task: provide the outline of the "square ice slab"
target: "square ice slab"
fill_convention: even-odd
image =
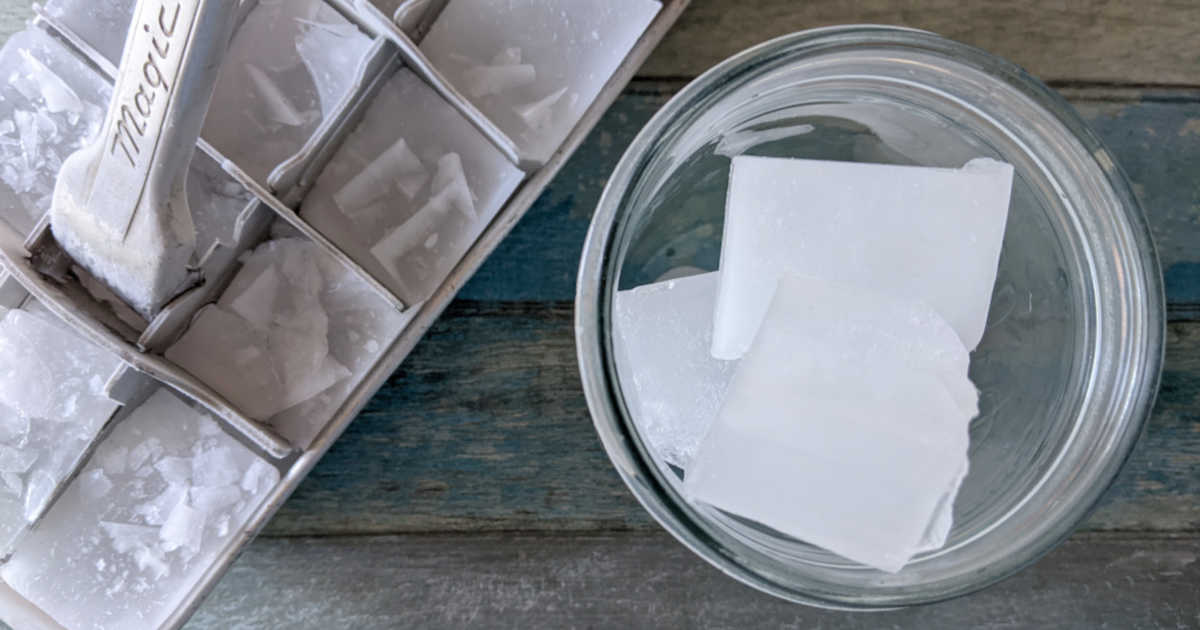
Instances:
[[[296,446],[307,446],[346,398],[354,382],[377,360],[399,333],[412,315],[396,311],[357,277],[324,254],[317,246],[305,240],[286,238],[267,242],[249,255],[218,303],[201,309],[183,336],[166,353],[166,357],[215,389],[250,416],[268,422]]]
[[[421,43],[421,49],[450,82],[533,158],[545,161],[556,150],[617,69],[662,6],[654,0],[607,0],[603,2],[572,2],[568,0],[451,0]]]
[[[1012,166],[989,159],[972,160],[960,169],[950,169],[740,156],[733,158],[728,192],[714,325],[713,356],[728,359],[740,357],[751,344],[781,273],[801,273],[891,294],[922,299],[949,321],[968,349],[975,349],[984,329],[1005,228],[1012,178]]]
[[[254,178],[263,183],[274,168],[299,152],[325,118],[334,112],[353,89],[358,67],[373,42],[340,14],[320,0],[291,0],[257,3],[235,33],[223,65],[202,134],[205,139]]]
[[[942,543],[949,528],[950,506],[966,468],[969,418],[974,414],[973,399],[968,410],[947,385],[948,374],[967,386],[965,348],[938,314],[922,303],[805,277],[783,276],[750,351],[740,361],[719,416],[702,443],[685,477],[685,495],[692,500],[739,515],[866,565],[890,572],[898,571],[914,554]]]
[[[618,371],[634,422],[651,447],[667,462],[686,470],[697,448],[719,410],[736,363],[714,359],[709,355],[712,333],[712,314],[718,273],[712,272],[657,283],[617,292],[614,304],[614,342]]]
[[[111,92],[109,84],[57,40],[36,27],[12,35],[0,50],[0,73],[4,78],[0,91],[0,216],[21,233],[28,233],[50,206],[55,181],[63,159],[78,149],[99,130]]]
[[[383,86],[367,110],[362,121],[337,152],[302,205],[300,215],[384,281],[408,305],[424,301],[438,288],[522,180],[524,175],[430,87],[408,69],[401,69]]]
[[[117,425],[43,520],[34,528],[2,570],[3,580],[70,630],[141,630],[160,626],[193,589],[223,551],[240,540],[246,522],[278,482],[279,471],[223,432],[212,418],[188,405],[162,388]]]
[[[7,555],[26,526],[41,515],[56,488],[74,472],[81,458],[118,406],[103,394],[104,385],[121,363],[118,358],[87,343],[45,312],[34,313],[22,308],[6,311],[0,321],[0,557]]]

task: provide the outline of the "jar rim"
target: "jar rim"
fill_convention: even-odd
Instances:
[[[602,195],[584,244],[577,283],[575,328],[578,360],[585,394],[597,433],[620,477],[651,516],[686,547],[733,578],[759,590],[787,600],[832,609],[879,609],[951,599],[990,585],[1024,568],[1061,543],[1094,507],[1127,458],[1150,413],[1157,392],[1165,333],[1165,298],[1158,263],[1148,224],[1125,176],[1100,141],[1065,100],[1018,67],[981,50],[921,30],[879,25],[851,25],[812,29],[769,40],[726,59],[687,85],[651,118],[621,158]],[[882,596],[874,594],[852,597],[806,591],[786,583],[786,578],[750,565],[746,553],[713,536],[707,524],[699,522],[691,508],[674,499],[663,470],[648,455],[627,414],[612,355],[608,322],[615,285],[614,252],[624,232],[631,229],[627,203],[653,153],[686,123],[689,111],[729,86],[733,78],[750,75],[768,66],[833,48],[854,49],[897,46],[942,57],[983,69],[990,78],[1018,91],[1042,109],[1080,143],[1116,201],[1131,257],[1125,263],[1137,273],[1128,289],[1137,292],[1128,310],[1138,334],[1125,355],[1132,362],[1122,373],[1128,381],[1109,406],[1123,421],[1115,422],[1109,459],[1094,472],[1088,492],[1078,495],[1068,517],[1048,525],[1035,542],[1012,551],[1006,562],[966,583],[929,593]]]

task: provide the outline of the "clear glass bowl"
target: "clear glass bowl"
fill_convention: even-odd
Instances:
[[[975,591],[1029,564],[1063,540],[1098,501],[1134,445],[1154,400],[1163,353],[1164,301],[1160,272],[1146,222],[1128,183],[1106,149],[1065,101],[1017,67],[979,50],[924,32],[890,27],[856,26],[805,31],[768,42],[728,59],[687,86],[655,116],[627,150],[600,201],[582,257],[576,305],[578,355],[586,394],[598,433],[618,472],[646,509],[682,543],[732,577],[768,593],[794,601],[831,608],[883,608],[937,601]],[[747,521],[682,500],[680,471],[664,464],[648,448],[626,406],[612,351],[610,310],[614,291],[648,283],[677,268],[717,269],[729,159],[721,154],[743,150],[751,154],[956,167],[973,157],[987,156],[1010,162],[1016,170],[1011,208],[986,335],[972,358],[971,377],[981,390],[981,414],[971,426],[970,472],[955,503],[953,529],[945,548],[921,555],[894,576],[869,569]]]

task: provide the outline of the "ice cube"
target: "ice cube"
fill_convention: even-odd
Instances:
[[[912,351],[923,344],[937,345],[937,340],[901,340],[894,333],[925,334],[930,329],[906,320],[871,336],[857,322],[846,322],[846,304],[812,297],[823,281],[784,275],[750,349],[740,361],[721,410],[688,468],[683,489],[688,498],[760,523],[868,566],[895,573],[930,542],[926,533],[939,528],[966,464],[969,418],[938,377],[941,366],[928,363],[928,354]],[[875,301],[876,312],[903,309],[895,304],[906,300],[854,288],[842,294]]]
[[[463,76],[464,89],[467,95],[476,98],[501,94],[510,90],[531,84],[536,80],[536,73],[534,67],[528,64],[515,64],[513,65],[488,65],[471,67],[464,71]]]
[[[329,320],[327,339],[329,354],[337,363],[344,366],[356,378],[343,378],[317,396],[293,406],[271,418],[270,424],[294,444],[307,447],[337,409],[344,403],[356,383],[376,362],[420,309],[419,304],[402,313],[391,307],[355,274],[325,257],[319,261],[323,283],[320,300]]]
[[[218,487],[237,483],[243,476],[237,464],[237,452],[233,448],[226,446],[216,446],[202,449],[192,459],[192,475],[194,485],[198,487]]]
[[[253,262],[253,258],[260,258],[269,264],[275,265],[285,279],[291,290],[281,295],[282,299],[278,321],[282,324],[287,320],[297,316],[304,317],[302,311],[308,308],[314,301],[323,288],[324,280],[321,269],[322,255],[318,247],[310,242],[300,238],[276,239],[255,250],[254,254],[248,262]]]
[[[357,381],[349,376],[365,374],[418,310],[414,308],[400,314],[354,274],[307,241],[285,237],[264,244],[244,260],[242,268],[221,298],[218,306],[235,312],[227,313],[257,320],[251,324],[266,332],[267,341],[246,353],[260,352],[268,358],[276,374],[292,381],[283,399],[271,403],[282,411],[263,418],[296,446],[307,446],[346,398]],[[215,379],[202,376],[200,367],[192,372],[221,391]],[[283,297],[259,298],[258,291],[277,292]],[[212,369],[219,370],[218,362],[209,359]],[[204,348],[198,336],[196,349]]]
[[[477,218],[474,199],[463,168],[461,157],[456,153],[449,153],[439,158],[435,175],[433,179],[431,201],[435,199],[447,204],[458,210],[469,220]]]
[[[326,282],[321,298],[330,319],[330,329],[328,337],[330,353],[357,375],[362,375],[373,366],[380,355],[389,348],[403,329],[421,308],[421,304],[413,304],[402,314],[389,306],[355,274],[339,266],[323,266]]]
[[[192,479],[192,462],[190,458],[167,456],[169,457],[163,457],[154,462],[153,467],[169,485],[186,485],[191,483]]]
[[[240,529],[278,482],[278,472],[221,430],[211,417],[189,406],[165,390],[159,390],[121,422],[99,446],[91,465],[131,452],[152,439],[160,447],[142,463],[151,473],[139,477],[132,467],[110,477],[112,488],[99,500],[84,492],[80,479],[71,484],[47,514],[30,533],[0,572],[7,583],[67,628],[139,629],[158,627],[179,607],[224,551],[239,541],[232,534]],[[188,493],[176,496],[159,523],[150,523],[138,508],[172,486],[154,469],[161,457],[187,458],[201,456],[210,449],[230,454],[221,465],[232,466],[231,477],[241,480],[251,469],[263,476],[263,483],[247,489],[233,486],[242,494],[238,501],[218,507],[191,505]]]
[[[252,492],[256,491],[257,486],[251,486],[244,488],[240,488],[236,485],[195,487],[189,490],[189,502],[198,510],[205,514],[215,514],[220,511],[235,505],[242,499],[242,489]],[[260,465],[266,467],[263,472],[271,468],[264,463]]]
[[[256,460],[245,471],[239,485],[241,490],[256,496],[266,493],[278,480],[278,474],[275,468],[260,460]]]
[[[0,71],[4,78],[0,93],[0,216],[19,232],[28,233],[36,222],[49,209],[55,180],[63,159],[84,145],[85,141],[98,132],[111,91],[109,83],[58,41],[38,28],[30,28],[11,36],[0,51]]]
[[[420,45],[433,64],[487,116],[536,159],[548,160],[617,69],[662,6],[653,0],[618,0],[581,4],[563,0],[450,0]],[[532,71],[506,69],[530,66]],[[511,51],[517,45],[520,49],[519,57]]]
[[[216,244],[232,248],[236,243],[236,229],[239,217],[253,199],[252,195],[238,184],[210,157],[202,151],[196,151],[193,155],[187,178],[188,201],[196,231],[197,250],[202,256]]]
[[[76,120],[84,113],[86,105],[75,92],[73,88],[44,64],[28,49],[20,49],[18,52],[27,64],[33,71],[32,76],[37,81],[40,93],[47,112],[52,114],[65,113],[68,120]]]
[[[257,66],[251,63],[247,63],[244,68],[247,75],[256,89],[266,115],[271,122],[294,127],[304,125],[313,112],[300,112],[286,94],[266,73]]]
[[[0,405],[0,443],[12,445],[18,447],[24,446],[30,431],[30,418],[10,409],[4,405]]]
[[[5,491],[0,492],[0,555],[6,554],[26,524],[39,516],[58,486],[72,474],[88,447],[118,406],[102,393],[103,382],[121,365],[118,358],[87,343],[47,313],[41,312],[31,300],[25,308],[8,310],[0,319],[0,470]]]
[[[451,207],[447,198],[440,196],[432,196],[425,205],[402,224],[393,230],[371,249],[371,254],[388,268],[389,272],[397,276],[406,272],[399,260],[400,256],[420,251],[420,247],[428,243],[435,247],[441,236],[436,230],[440,222],[444,220]]]
[[[876,291],[921,298],[952,324],[967,349],[974,349],[982,335],[996,273],[1011,189],[1012,166],[989,159],[972,160],[961,169],[950,169],[740,156],[732,160],[714,323],[713,356],[728,359],[738,358],[749,347],[781,273],[804,273]]]
[[[554,108],[566,93],[565,87],[531,103],[516,106],[514,110],[529,129],[540,132],[547,129],[553,121]]]
[[[295,154],[305,145],[333,105],[348,97],[354,83],[355,65],[352,60],[370,47],[371,39],[361,33],[340,14],[320,0],[290,0],[286,2],[258,2],[234,34],[210,105],[202,135],[211,144],[258,181],[263,182],[275,167]]]
[[[161,443],[157,438],[152,437],[129,448],[126,464],[131,471],[141,469],[145,466],[152,466],[154,461],[162,455],[163,447]]]
[[[276,412],[278,403],[282,396],[282,384],[266,351],[266,340],[264,335],[243,318],[216,305],[210,305],[200,310],[179,340],[166,351],[165,357],[189,372],[221,394],[250,417],[264,419]]]
[[[425,205],[406,221],[395,229],[371,249],[372,254],[386,265],[393,274],[400,275],[405,271],[387,262],[398,261],[421,246],[428,250],[434,248],[440,240],[440,233],[436,231],[446,220],[451,210],[457,209],[469,220],[476,218],[473,199],[464,174],[459,156],[452,153],[444,156],[439,160],[431,195]]]
[[[297,239],[277,239],[259,247],[247,260],[217,304],[203,308],[177,343],[166,351],[167,357],[222,394],[252,417],[266,421],[279,413],[312,398],[350,376],[351,372],[329,352],[330,320],[321,296],[325,286],[323,263],[318,260],[324,254],[311,243]]]
[[[938,550],[945,546],[947,540],[953,524],[953,505],[962,482],[965,478],[969,468],[969,462],[964,461],[958,474],[939,500],[932,518],[915,550],[916,554]]]
[[[351,372],[328,353],[327,349],[318,355],[310,351],[315,345],[305,348],[292,337],[272,344],[272,350],[280,365],[279,369],[285,376],[286,386],[279,406],[282,411],[311,399],[343,380],[351,376]]]
[[[791,273],[782,275],[778,285],[794,294],[804,294],[809,302],[794,309],[804,316],[790,323],[792,333],[798,338],[820,339],[825,344],[837,343],[833,352],[851,362],[858,352],[879,364],[902,366],[906,370],[917,370],[931,374],[954,400],[968,421],[978,413],[978,392],[968,377],[970,356],[952,327],[938,312],[920,299],[899,298],[811,276]]]
[[[420,160],[409,148],[404,139],[400,138],[395,141],[393,145],[367,164],[358,174],[349,179],[343,187],[333,194],[333,200],[341,211],[348,216],[353,216],[393,194],[395,189],[400,189],[410,200],[416,196],[429,179],[429,173]]]
[[[0,443],[0,472],[11,473],[23,473],[27,472],[36,460],[39,454],[35,451],[15,448]]]
[[[93,469],[81,475],[78,482],[81,494],[89,501],[95,501],[103,498],[112,490],[113,484],[106,474],[103,469]]]
[[[329,8],[321,7],[314,18],[301,20],[301,28],[295,42],[297,52],[316,85],[322,112],[327,115],[335,111],[352,90],[357,68],[363,61],[371,46],[372,40]]]
[[[121,447],[109,449],[105,452],[103,457],[96,455],[96,461],[104,472],[109,475],[119,475],[125,472],[129,458],[129,453],[128,449]]]
[[[319,302],[319,298],[314,295],[301,302],[307,310],[298,310],[288,316],[280,308],[272,325],[267,330],[268,350],[281,377],[286,382],[297,380],[319,368],[328,354],[328,317]],[[291,296],[297,295],[293,290]]]
[[[186,494],[172,510],[159,530],[159,534],[163,551],[171,552],[181,548],[187,551],[189,557],[199,551],[202,541],[205,525],[205,518],[204,513],[189,506]]]
[[[160,475],[160,479],[167,485],[159,492],[136,506],[133,513],[149,525],[161,525],[166,522],[171,510],[187,495],[189,488],[188,484],[173,483]],[[135,476],[141,478],[151,477],[156,467],[151,465],[134,472]]]
[[[34,522],[49,503],[57,485],[62,479],[55,476],[46,470],[38,468],[29,473],[25,485],[25,494],[24,515],[27,522]]]
[[[0,401],[25,417],[59,420],[77,405],[80,391],[87,392],[91,373],[86,365],[74,367],[72,346],[78,343],[77,338],[64,338],[64,329],[21,309],[8,311],[0,321]]]
[[[102,531],[109,537],[115,550],[119,553],[126,553],[138,548],[152,544],[158,533],[158,528],[149,526],[124,523],[118,523],[102,520],[99,524]]]
[[[522,56],[521,48],[517,46],[513,46],[502,50],[495,55],[491,61],[491,66],[515,66],[521,64]]]
[[[0,479],[3,483],[4,489],[10,495],[19,498],[24,495],[24,482],[21,476],[15,473],[4,472],[0,472]],[[20,523],[13,524],[19,527]]]
[[[712,332],[712,313],[718,273],[712,272],[639,287],[617,293],[614,304],[614,347],[619,376],[634,422],[653,450],[666,461],[686,470],[693,455],[721,406],[736,363],[713,359],[709,354]]]
[[[380,278],[409,305],[422,302],[436,290],[523,178],[523,174],[429,86],[407,69],[401,69],[384,84],[368,108],[360,125],[354,130],[319,177],[314,188],[301,207],[301,216],[356,258],[358,262]],[[360,180],[367,169],[373,182],[408,182],[415,169],[412,161],[381,157],[398,143],[402,139],[406,148],[433,177],[413,195],[383,194],[381,187]],[[395,116],[395,111],[406,111],[406,116]]]
[[[267,329],[274,320],[276,303],[281,287],[280,273],[273,266],[260,269],[247,268],[253,279],[246,289],[235,294],[227,291],[225,295],[229,296],[227,307],[255,327],[261,329]]]

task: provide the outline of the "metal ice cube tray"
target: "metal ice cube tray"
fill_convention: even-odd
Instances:
[[[543,14],[564,16],[562,23],[527,20],[506,47],[487,51],[487,38],[464,37],[454,27],[479,29],[502,2],[489,0],[245,0],[222,77],[239,75],[218,86],[190,171],[189,188],[201,252],[197,273],[204,281],[178,296],[149,322],[116,304],[58,249],[48,227],[49,192],[58,163],[99,126],[130,22],[134,1],[52,0],[0,52],[0,71],[19,64],[0,94],[0,149],[22,168],[0,165],[0,320],[28,340],[63,339],[62,358],[84,376],[53,373],[58,387],[78,389],[103,418],[74,432],[48,474],[38,464],[0,464],[0,476],[17,498],[0,499],[0,512],[16,510],[22,516],[10,532],[0,522],[0,618],[16,628],[178,627],[408,353],[461,287],[540,194],[689,2],[665,0],[638,25],[625,54],[598,78],[593,69],[558,68],[560,80],[590,79],[593,85],[569,93],[565,87],[515,109],[494,98],[521,64],[522,37],[568,42],[610,39],[578,14],[607,13],[598,23],[629,29],[619,5],[652,0],[520,0],[527,14],[501,12],[510,22]],[[201,312],[222,298],[242,269],[275,250],[261,244],[282,237],[317,258],[333,299],[353,297],[362,329],[376,335],[343,360],[351,374],[311,399],[264,418],[197,375],[166,355],[181,345]],[[391,158],[422,162],[425,182],[440,175],[447,155],[459,176],[476,168],[504,174],[465,180],[470,200],[450,200],[447,212],[469,205],[468,220],[440,221],[431,233],[402,234],[404,225],[429,229],[414,213],[391,233],[418,253],[383,262],[371,244],[313,208],[342,206],[351,189],[376,204],[374,164],[395,149]],[[150,478],[168,489],[146,499],[149,506],[174,490],[185,493],[172,499],[190,509],[202,499],[220,507],[223,530],[200,517],[194,549],[177,513],[157,514],[130,528],[105,508],[114,480],[141,488]],[[319,37],[281,51],[257,41],[285,21],[269,17],[298,8],[317,14],[331,22],[291,16]],[[104,561],[85,566],[61,560],[67,545],[102,544],[123,547],[133,559],[118,577]],[[308,101],[300,106],[275,92],[293,82],[271,57],[299,54],[313,79]],[[144,523],[174,530],[156,535],[192,555],[181,564],[141,537]],[[0,417],[19,419],[20,445],[36,443],[26,411],[0,399]],[[399,120],[400,136],[424,137],[432,154],[369,131]],[[177,587],[146,607],[137,594],[173,579]],[[220,116],[255,117],[261,136]],[[453,122],[454,131],[405,118]],[[154,454],[137,453],[141,440],[160,445]],[[89,589],[108,584],[108,594],[92,602]],[[0,460],[21,447],[6,447],[0,426]],[[21,352],[60,352],[33,342]],[[45,108],[33,113],[20,108],[24,98]],[[79,397],[72,392],[66,414],[77,414]],[[192,449],[171,455],[172,438]],[[65,362],[36,362],[51,374]],[[46,546],[57,537],[72,537],[62,548]],[[20,377],[0,364],[0,379]],[[331,338],[343,320],[329,317]],[[332,46],[353,39],[362,46]],[[452,253],[444,260],[426,250]]]

